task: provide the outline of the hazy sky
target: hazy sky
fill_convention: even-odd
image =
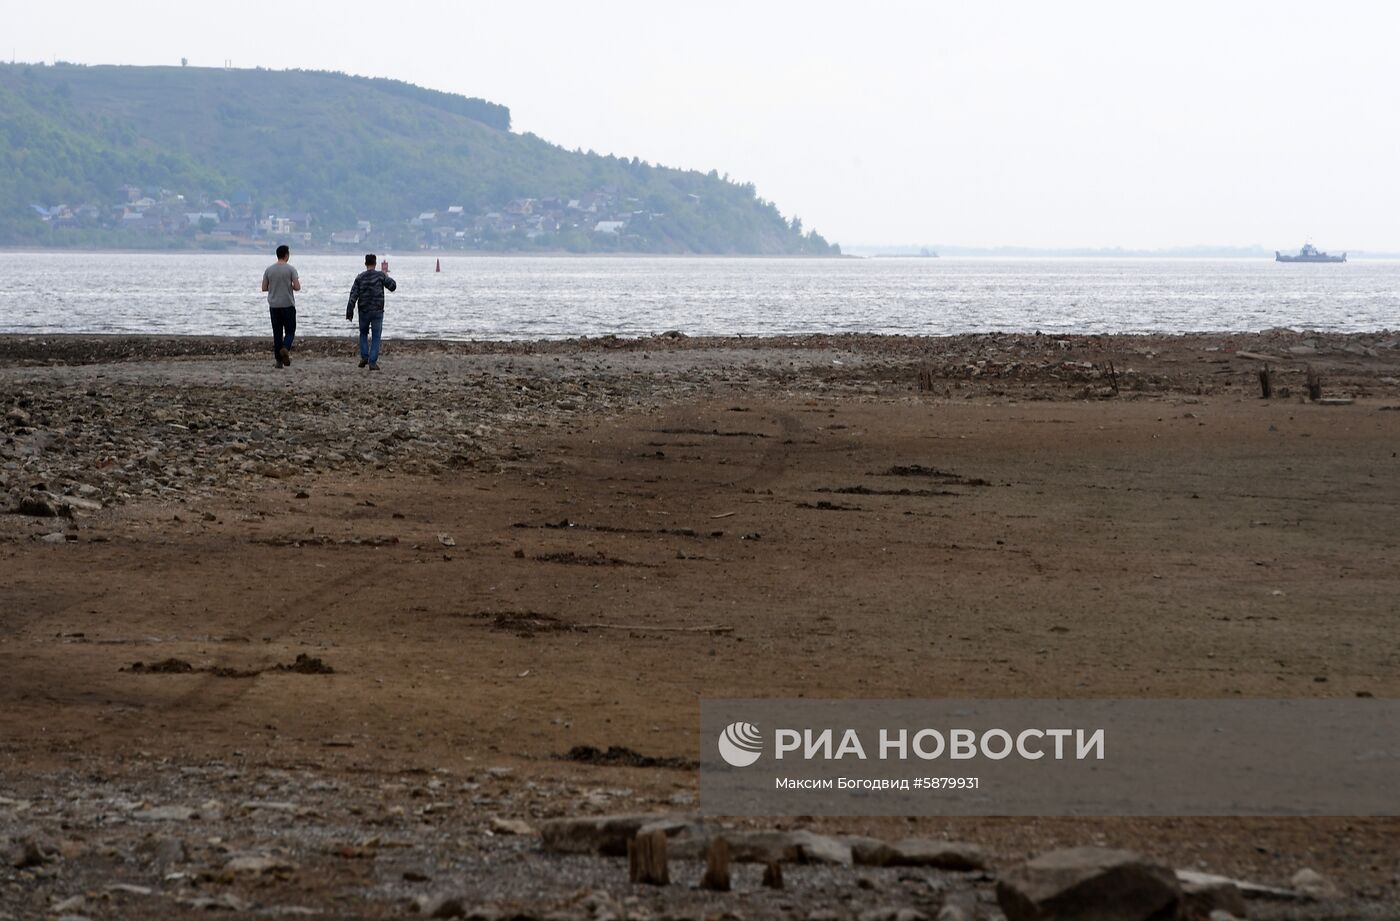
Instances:
[[[516,127],[559,144],[721,173],[755,183],[761,195],[840,242],[1161,246],[1202,243],[1295,248],[1308,236],[1325,249],[1400,249],[1400,5],[1384,2],[974,2],[607,2],[257,2],[4,2],[0,15],[12,54],[22,60],[191,65],[327,69],[390,77],[508,104]]]

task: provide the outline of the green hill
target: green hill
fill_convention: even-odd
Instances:
[[[321,72],[61,65],[0,65],[0,244],[169,247],[258,245],[280,236],[325,246],[337,230],[348,245],[360,221],[370,223],[368,243],[496,250],[550,249],[698,253],[817,254],[839,251],[756,195],[754,186],[707,174],[561,148],[529,134],[511,133],[507,107],[392,81]],[[268,226],[268,215],[300,219]]]

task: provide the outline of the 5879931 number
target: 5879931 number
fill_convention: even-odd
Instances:
[[[912,780],[912,787],[916,790],[944,790],[979,789],[979,777],[919,777]]]

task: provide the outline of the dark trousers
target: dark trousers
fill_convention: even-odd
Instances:
[[[296,310],[294,306],[282,308],[270,308],[271,321],[273,333],[273,345],[274,355],[284,348],[290,349],[293,343],[296,327]]]

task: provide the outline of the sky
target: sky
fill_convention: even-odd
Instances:
[[[561,145],[731,175],[829,238],[849,245],[908,244],[1165,247],[1202,244],[1295,249],[1308,239],[1329,250],[1400,250],[1400,4],[1381,2],[1018,2],[1014,0],[830,3],[821,0],[529,2],[274,2],[238,5],[217,0],[96,2],[0,0],[0,50],[21,61],[214,66],[321,69],[392,78],[509,105],[515,127]]]

